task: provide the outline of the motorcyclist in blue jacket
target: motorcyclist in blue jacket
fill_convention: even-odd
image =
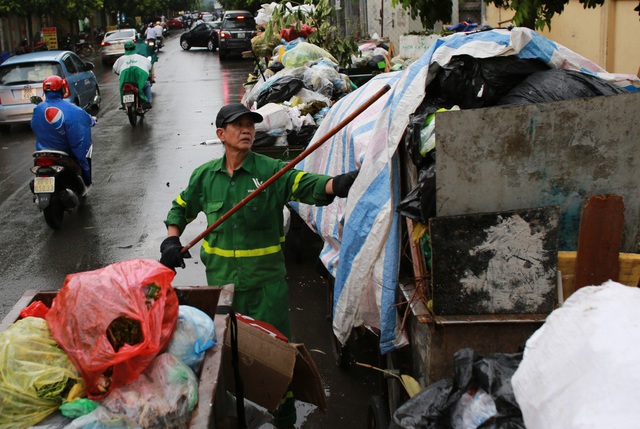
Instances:
[[[92,183],[90,158],[91,144],[91,128],[95,123],[95,119],[81,108],[63,99],[67,89],[66,82],[59,76],[53,75],[46,78],[43,83],[43,88],[46,99],[35,106],[30,126],[36,135],[36,150],[55,149],[67,152],[76,160],[82,172],[82,177],[86,187]]]

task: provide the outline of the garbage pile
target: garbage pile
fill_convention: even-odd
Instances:
[[[304,221],[323,238],[324,246],[320,254],[321,261],[335,279],[333,331],[339,340],[345,343],[354,326],[369,326],[380,329],[380,352],[385,353],[408,344],[397,321],[395,294],[399,287],[398,272],[402,251],[401,215],[423,222],[435,214],[435,166],[438,143],[434,130],[442,110],[466,109],[546,100],[604,94],[615,94],[640,89],[640,80],[636,76],[611,74],[587,59],[529,29],[516,27],[511,30],[502,29],[469,33],[456,33],[436,41],[425,54],[401,72],[383,73],[334,103],[315,134],[322,135],[356,110],[386,84],[391,89],[369,108],[295,167],[307,171],[335,175],[356,169],[360,171],[347,201],[340,200],[327,207],[313,207],[295,203],[291,205]],[[402,176],[418,173],[418,185],[413,189],[402,190]],[[410,156],[411,165],[401,165],[399,151],[401,144]],[[473,136],[469,135],[469,144],[473,145]]]
[[[580,288],[567,299],[563,306],[553,311],[542,326],[527,340],[523,353],[497,353],[484,357],[470,348],[459,350],[454,357],[456,376],[434,382],[395,410],[390,428],[396,429],[475,428],[500,428],[519,429],[633,427],[640,418],[640,411],[635,404],[634,393],[640,378],[640,372],[635,364],[638,358],[636,343],[640,338],[637,308],[640,303],[640,289],[609,281],[601,285]]]
[[[246,91],[242,99],[244,104],[262,114],[266,119],[264,123],[258,124],[254,147],[281,146],[306,146],[314,135],[316,129],[334,102],[354,89],[349,77],[341,70],[335,57],[324,49],[307,41],[307,37],[317,29],[304,24],[298,29],[294,26],[280,30],[280,41],[276,46],[266,44],[263,31],[252,40],[252,49],[264,61],[245,86]],[[270,19],[275,2],[270,5],[263,5],[256,18],[256,26],[263,29]],[[312,4],[297,7],[313,8]]]
[[[34,302],[21,313],[22,318],[0,333],[0,353],[2,365],[0,381],[0,428],[25,428],[38,424],[40,428],[55,427],[183,428],[188,426],[192,412],[198,402],[198,373],[206,351],[216,342],[214,321],[205,313],[193,307],[179,305],[177,296],[171,285],[175,273],[156,261],[139,259],[109,265],[99,270],[68,275],[49,310],[39,302]]]

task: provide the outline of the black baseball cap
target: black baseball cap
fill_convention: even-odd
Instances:
[[[225,106],[221,108],[217,115],[216,120],[216,127],[219,128],[223,127],[226,124],[234,121],[243,115],[249,114],[255,123],[258,123],[263,121],[262,115],[256,112],[251,110],[244,105],[240,103],[233,103]]]

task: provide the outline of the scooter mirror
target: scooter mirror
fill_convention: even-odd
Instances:
[[[35,95],[30,97],[30,101],[31,103],[36,105],[43,101],[42,97],[36,96]]]

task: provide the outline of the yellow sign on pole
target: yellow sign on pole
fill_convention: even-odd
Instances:
[[[49,49],[52,50],[58,49],[57,31],[56,27],[43,27],[42,31],[43,39]]]

